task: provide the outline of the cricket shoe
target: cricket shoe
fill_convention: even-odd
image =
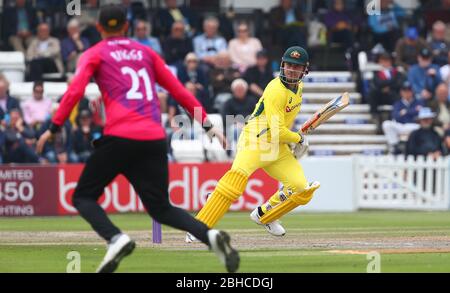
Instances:
[[[226,232],[214,229],[209,230],[207,235],[210,243],[210,247],[215,253],[218,257],[220,261],[224,264],[228,272],[233,273],[237,271],[240,263],[240,259],[238,251],[233,248],[230,244],[230,236]]]
[[[117,239],[108,244],[108,248],[105,256],[103,260],[97,270],[97,273],[110,273],[114,272],[117,268],[121,260],[126,256],[132,253],[136,245],[134,241],[130,239],[128,235],[124,234],[120,234]]]
[[[264,226],[267,231],[271,234],[279,237],[284,236],[286,232],[284,228],[280,223],[278,220],[274,221],[270,223],[264,224],[260,221],[260,217],[258,213],[258,208],[255,208],[250,215],[251,220],[255,222],[256,224]]]

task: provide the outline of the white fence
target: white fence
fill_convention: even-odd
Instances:
[[[442,158],[435,160],[430,158],[418,157],[416,161],[412,156],[405,159],[404,157],[382,156],[367,157],[355,156],[354,178],[355,180],[355,194],[357,197],[357,208],[405,209],[449,210],[450,185],[450,178],[449,174],[450,162],[450,158]]]

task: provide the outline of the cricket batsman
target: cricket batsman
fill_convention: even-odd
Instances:
[[[244,127],[238,141],[236,157],[231,168],[220,180],[205,205],[195,217],[210,227],[214,227],[227,211],[232,203],[244,193],[248,179],[256,170],[261,168],[272,177],[283,184],[283,188],[274,193],[267,202],[257,208],[251,213],[250,218],[259,225],[263,225],[270,234],[277,236],[285,236],[285,230],[278,221],[281,217],[300,205],[305,205],[312,199],[314,191],[321,185],[317,182],[309,184],[305,176],[301,165],[297,159],[306,152],[308,146],[303,134],[289,130],[301,108],[303,84],[302,79],[308,73],[309,57],[305,49],[298,46],[287,48],[282,58],[279,77],[272,80],[267,86],[257,104],[254,111]],[[185,242],[191,242],[194,238],[188,233]],[[290,148],[296,149],[294,154]]]

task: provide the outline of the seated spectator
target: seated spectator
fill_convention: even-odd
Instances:
[[[221,51],[217,56],[216,61],[216,65],[210,72],[209,79],[210,83],[213,88],[214,95],[216,96],[221,93],[230,93],[230,86],[232,82],[236,79],[240,77],[239,69],[233,68],[229,54],[225,51]]]
[[[39,22],[44,22],[48,24],[51,29],[51,34],[55,37],[60,40],[66,35],[67,26],[69,19],[67,1],[55,0],[35,0],[36,2],[40,2],[37,8],[38,8],[37,15],[38,13]]]
[[[446,149],[446,153],[447,155],[450,154],[450,129],[447,129],[444,136],[444,145]]]
[[[268,54],[267,50],[263,49],[256,54],[256,65],[248,68],[245,73],[243,77],[249,85],[249,90],[251,94],[257,97],[261,97],[263,93],[264,89],[267,85],[274,77],[273,71],[269,62]]]
[[[184,23],[181,21],[175,21],[172,26],[170,35],[163,41],[162,46],[164,51],[165,59],[168,64],[177,66],[181,64],[188,53],[193,51],[192,39],[186,36],[185,32]]]
[[[61,58],[61,49],[59,40],[50,36],[50,30],[49,25],[45,23],[40,23],[37,29],[37,38],[32,41],[27,51],[27,60],[29,63],[29,78],[31,81],[42,80],[43,73],[63,72],[63,66]]]
[[[440,74],[443,82],[446,83],[449,88],[449,93],[450,91],[450,49],[447,55],[448,55],[448,59],[447,64],[441,67],[440,70]],[[450,99],[450,94],[449,96],[449,101]]]
[[[138,20],[135,25],[134,34],[135,38],[134,39],[138,42],[142,44],[151,48],[160,55],[162,56],[162,52],[161,45],[158,39],[154,37],[151,36],[151,26],[149,22],[141,20]]]
[[[434,117],[435,118],[436,114],[432,112],[430,108],[424,107],[419,112],[417,119],[419,121],[420,127],[419,129],[413,131],[409,136],[406,149],[406,155],[420,156],[430,156],[434,159],[439,158],[444,152],[442,139],[436,131],[432,127]]]
[[[44,93],[43,82],[38,81],[33,84],[33,94],[31,98],[29,98],[22,102],[21,107],[22,108],[25,122],[31,127],[36,130],[40,128],[42,123],[43,123],[47,120],[51,113],[52,103],[51,99],[45,98]]]
[[[197,91],[202,92],[201,95],[209,96],[209,84],[208,79],[206,75],[203,71],[199,69],[199,61],[195,53],[190,53],[186,54],[184,65],[180,68],[178,72],[178,76],[179,80],[183,83],[190,82],[195,85]]]
[[[85,163],[92,153],[94,149],[91,141],[98,139],[102,136],[102,129],[94,124],[92,118],[92,113],[88,110],[83,110],[79,112],[77,119],[77,130],[74,131],[73,136],[73,149],[76,156],[77,156],[78,162]]]
[[[450,102],[448,98],[449,93],[447,85],[441,82],[436,88],[435,95],[435,99],[429,101],[425,106],[430,108],[436,115],[433,125],[438,133],[443,136],[445,129],[450,128]]]
[[[61,44],[61,48],[62,58],[67,72],[75,72],[77,62],[82,53],[89,48],[89,41],[84,37],[80,36],[80,27],[79,22],[75,17],[68,22],[67,29],[68,36],[62,40]]]
[[[238,37],[230,40],[228,47],[229,52],[231,60],[242,74],[247,68],[256,64],[256,53],[262,49],[261,43],[258,38],[250,37],[250,34],[248,24],[244,23],[240,23],[237,29],[237,33]]]
[[[345,6],[344,0],[333,0],[333,9],[327,13],[324,17],[324,22],[326,26],[329,33],[329,40],[334,43],[338,43],[343,45],[347,49],[352,47],[353,43],[353,22],[352,18],[349,13],[345,10]]]
[[[216,66],[216,60],[218,53],[227,50],[227,45],[226,40],[222,37],[218,35],[218,29],[219,23],[217,19],[213,17],[210,17],[204,20],[203,27],[204,33],[195,37],[193,40],[194,51],[203,63],[207,65],[203,68],[207,71],[212,66]]]
[[[19,109],[15,108],[10,111],[10,112],[8,121],[5,121],[6,125],[4,132],[5,146],[5,154],[4,163],[39,163],[39,158],[34,149],[31,147],[35,141],[35,131],[26,125],[23,120]]]
[[[446,39],[445,41],[446,27],[443,21],[438,21],[433,24],[432,33],[432,37],[429,43],[431,49],[433,54],[433,63],[438,64],[436,65],[442,66],[446,65],[448,61],[448,57],[447,56],[450,49],[450,44]]]
[[[433,95],[438,84],[442,81],[440,75],[439,68],[436,64],[432,64],[432,52],[426,48],[421,50],[418,59],[418,64],[414,65],[409,69],[408,74],[408,81],[412,84],[413,90],[415,95],[425,101],[433,98]]]
[[[405,14],[404,10],[399,6],[392,1],[394,0],[380,0],[380,13],[375,13],[368,16],[368,23],[371,30],[373,34],[374,42],[382,44],[382,45],[386,51],[391,52],[394,50],[394,46],[400,34],[400,25],[401,19]]]
[[[395,50],[396,58],[396,62],[397,66],[400,66],[407,70],[413,65],[417,63],[417,59],[419,52],[423,49],[428,47],[424,39],[420,38],[418,34],[417,28],[411,27],[406,30],[405,36],[397,41]]]
[[[79,20],[81,33],[82,36],[88,39],[90,45],[92,46],[101,40],[100,34],[96,28],[96,20],[99,13],[98,0],[87,0],[85,4],[82,5],[80,15],[76,17]]]
[[[20,106],[19,102],[16,98],[12,97],[8,94],[9,87],[9,83],[7,79],[1,73],[0,75],[0,120],[3,120],[8,113],[13,109],[19,109],[20,111]]]
[[[1,25],[2,32],[1,35],[5,42],[8,42],[14,51],[20,51],[25,54],[27,49],[30,44],[35,33],[38,22],[36,11],[31,5],[27,5],[25,0],[15,0],[15,6],[9,7],[3,6],[4,8]]]
[[[87,110],[90,111],[90,102],[86,96],[83,96],[74,108],[70,114],[69,118],[72,128],[73,131],[77,130],[78,126],[77,121],[78,114],[83,110]],[[71,86],[70,85],[74,78],[74,75],[69,75],[67,79],[67,86]],[[57,102],[60,103],[63,96],[60,96]]]
[[[306,47],[307,33],[304,16],[299,6],[294,7],[292,0],[280,0],[278,6],[272,8],[269,13],[269,24],[272,31],[272,36],[275,44],[284,48],[292,46],[301,46]]]
[[[393,67],[391,54],[387,53],[384,53],[379,56],[378,60],[378,64],[381,65],[381,70],[375,72],[373,80],[373,85],[372,89],[370,93],[370,108],[371,114],[378,115],[378,106],[383,105],[393,105],[399,98],[399,90],[404,78],[401,73],[398,72],[397,69]]]
[[[183,22],[185,32],[188,37],[193,37],[199,29],[199,20],[197,15],[195,11],[186,6],[177,6],[177,0],[165,0],[166,7],[159,10],[157,17],[159,21],[160,29],[163,36],[168,36],[172,27],[174,22]]]
[[[252,113],[255,107],[257,100],[252,96],[248,94],[248,85],[246,81],[240,78],[233,81],[231,85],[232,98],[225,102],[220,110],[221,115],[223,120],[225,133],[229,141],[236,141],[246,120]]]
[[[50,138],[46,143],[42,152],[43,156],[48,162],[53,163],[59,163],[63,164],[68,163],[74,163],[78,162],[78,158],[73,151],[72,138],[72,128],[70,123],[67,119],[61,128],[61,129]],[[51,122],[51,117],[57,110],[58,106],[52,108],[51,116],[50,115],[42,125],[38,132],[38,136],[42,135],[50,126]]]
[[[212,111],[212,102],[208,95],[206,91],[200,90],[199,89],[197,85],[192,82],[188,81],[189,82],[184,83],[186,89],[193,94],[203,107],[207,113],[211,113]]]
[[[407,80],[402,84],[400,94],[401,98],[402,99],[394,103],[392,115],[393,120],[387,120],[383,122],[382,126],[387,140],[389,153],[396,154],[401,153],[399,146],[400,136],[404,136],[419,128],[419,125],[415,122],[419,111],[423,105],[422,101],[414,98],[411,84]]]
[[[146,10],[142,2],[140,1],[126,0],[122,0],[122,4],[125,9],[126,9],[127,13],[127,20],[129,23],[129,32],[131,35],[134,31],[134,29],[135,25],[138,20],[143,20],[148,21],[148,18]]]

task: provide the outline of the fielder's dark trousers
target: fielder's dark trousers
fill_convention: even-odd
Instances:
[[[122,232],[110,220],[97,201],[103,192],[105,187],[119,174],[123,174],[133,186],[150,216],[160,223],[185,231],[189,232],[202,242],[209,245],[207,234],[208,228],[205,224],[197,220],[185,211],[172,206],[169,201],[168,186],[168,176],[167,143],[165,139],[154,141],[138,141],[110,136],[106,136],[94,142],[95,150],[86,163],[73,196],[73,204],[80,214],[102,238],[109,242],[114,235]]]

